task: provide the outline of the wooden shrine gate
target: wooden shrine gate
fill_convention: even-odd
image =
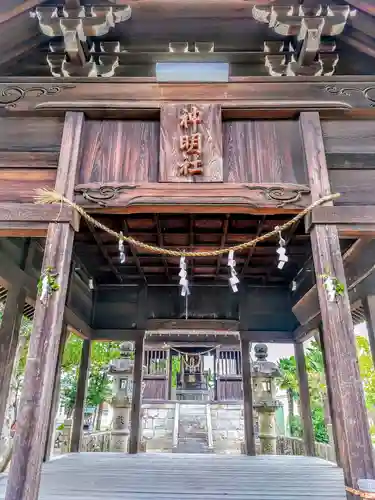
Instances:
[[[146,346],[144,349],[144,373],[143,377],[144,385],[143,400],[165,400],[169,399],[170,369],[170,365],[169,361],[170,351],[168,347],[164,348],[157,348]]]
[[[243,388],[241,368],[241,350],[237,347],[231,347],[233,348],[227,347],[221,347],[217,349],[216,354],[216,397],[218,401],[242,401],[243,397]]]

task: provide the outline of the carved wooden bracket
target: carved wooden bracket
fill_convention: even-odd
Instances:
[[[284,47],[280,50],[280,54],[266,56],[265,63],[270,75],[275,76],[328,76],[333,74],[338,61],[338,55],[334,53],[336,47],[334,43],[322,43],[322,36],[336,36],[342,33],[349,17],[355,15],[356,11],[347,6],[324,7],[320,5],[314,8],[308,8],[302,6],[253,6],[253,16],[257,21],[267,23],[272,30],[285,37],[293,37],[293,42],[289,43],[288,54]],[[270,52],[268,44],[265,45],[265,52]]]
[[[281,212],[295,212],[304,208],[310,204],[310,191],[308,186],[296,184],[237,184],[233,183],[215,184],[180,184],[176,190],[176,183],[167,183],[123,184],[114,183],[106,184],[93,183],[77,185],[75,189],[77,203],[91,209],[96,207],[120,207],[125,212],[152,210],[156,212],[166,212],[183,213],[187,208],[199,211],[203,205],[207,213],[215,213],[220,210],[229,213],[233,213],[245,211],[258,213],[272,208]]]
[[[116,69],[119,65],[119,58],[115,56],[99,56],[96,61],[92,55],[89,60],[81,65],[76,64],[68,61],[67,57],[59,54],[48,54],[47,61],[51,71],[52,76],[59,77],[110,77],[114,75]]]
[[[41,32],[50,37],[63,37],[63,54],[56,54],[56,47],[55,43],[50,43],[50,53],[47,57],[47,61],[50,67],[52,75],[60,77],[79,76],[112,76],[118,64],[118,58],[112,56],[110,60],[104,61],[100,58],[89,57],[90,48],[86,42],[88,37],[99,37],[108,33],[116,24],[128,20],[132,14],[130,6],[112,7],[97,7],[93,6],[89,7],[80,6],[74,9],[63,7],[38,7],[32,14],[38,19]]]

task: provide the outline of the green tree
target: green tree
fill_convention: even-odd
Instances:
[[[294,356],[287,358],[281,358],[278,363],[281,376],[279,380],[279,385],[281,389],[286,390],[287,394],[288,404],[288,422],[290,433],[292,436],[296,435],[296,427],[297,425],[294,413],[294,401],[298,396],[298,386],[297,375],[296,362]]]
[[[368,339],[362,336],[357,336],[357,352],[359,364],[360,374],[363,382],[365,394],[366,405],[369,411],[373,414],[375,407],[375,371]]]
[[[111,380],[108,374],[108,368],[111,361],[119,357],[119,342],[93,342],[91,350],[90,366],[87,395],[86,400],[86,405],[96,409],[96,420],[97,428],[100,428],[103,405],[104,402],[109,400],[111,396]],[[61,390],[61,401],[69,417],[73,409],[76,396],[77,385],[83,341],[77,336],[71,333],[65,346],[62,365]]]

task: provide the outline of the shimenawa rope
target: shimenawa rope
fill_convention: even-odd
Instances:
[[[356,496],[358,496],[363,499],[370,500],[375,500],[375,493],[370,493],[354,489],[355,488],[346,487],[346,491]]]
[[[142,248],[151,253],[155,253],[175,257],[207,257],[224,255],[231,251],[236,252],[255,246],[258,243],[278,235],[299,221],[316,207],[339,197],[339,193],[328,195],[317,200],[303,210],[292,219],[280,226],[276,226],[274,230],[243,243],[233,246],[210,251],[196,252],[198,251],[179,251],[163,248],[145,243],[128,236],[119,233],[109,228],[95,219],[86,212],[83,208],[54,190],[44,188],[36,189],[35,203],[40,204],[52,204],[56,203],[63,204],[70,206],[74,209],[85,219],[94,226],[111,235],[118,240],[122,240],[135,247]]]

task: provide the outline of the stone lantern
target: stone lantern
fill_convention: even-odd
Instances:
[[[109,369],[109,373],[113,378],[113,396],[112,400],[113,414],[113,418],[110,445],[110,451],[115,452],[128,452],[128,443],[130,431],[129,426],[133,389],[133,370],[134,366],[133,353],[133,344],[130,342],[125,342],[120,345],[120,357],[112,362]]]
[[[282,406],[281,402],[276,400],[276,378],[280,376],[279,370],[276,364],[267,360],[268,350],[266,344],[256,344],[254,349],[256,360],[252,365],[253,401],[254,409],[258,412],[259,420],[259,428],[260,450],[260,454],[276,454],[276,440],[277,440],[275,415],[276,409]]]

